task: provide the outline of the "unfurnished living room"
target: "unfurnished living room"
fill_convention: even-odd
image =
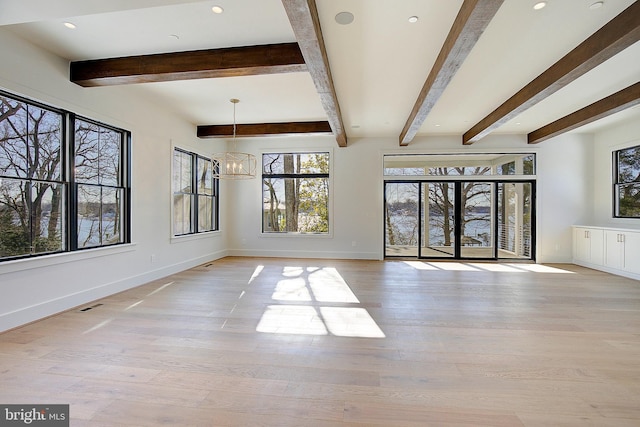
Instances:
[[[0,425],[117,426],[635,426],[640,424],[640,45],[640,2],[629,0],[143,0],[88,2],[84,0],[0,0]]]

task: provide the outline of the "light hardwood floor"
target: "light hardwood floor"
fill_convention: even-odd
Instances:
[[[225,258],[8,332],[0,335],[0,403],[70,403],[72,426],[478,426],[640,426],[640,282],[570,265],[451,263]]]

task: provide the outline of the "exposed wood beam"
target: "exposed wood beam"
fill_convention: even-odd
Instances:
[[[311,133],[318,134],[332,134],[332,129],[327,121],[314,121],[312,122],[296,122],[274,123],[236,124],[236,136],[245,137],[267,136],[274,135],[288,135],[307,134]],[[197,136],[200,138],[227,138],[233,136],[233,124],[226,124],[222,125],[202,125],[197,127]]]
[[[406,146],[412,141],[419,129],[453,77],[475,45],[477,41],[502,4],[504,0],[465,0],[453,24],[437,58],[421,90],[413,108],[399,138],[400,146]]]
[[[573,81],[636,42],[640,39],[640,1],[636,1],[570,52],[529,83],[495,110],[475,125],[463,135],[463,144],[468,145],[474,143],[514,117]]]
[[[265,45],[215,49],[124,57],[73,62],[70,65],[70,80],[85,87],[195,79],[307,71],[303,56],[297,43],[284,43]]]
[[[528,134],[528,144],[536,144],[556,136],[613,114],[636,105],[640,103],[640,82],[637,83],[572,113],[538,129]]]
[[[317,11],[315,0],[282,0],[283,4],[310,73],[336,139],[339,146],[343,147],[347,146],[347,138],[335,89],[332,78]]]

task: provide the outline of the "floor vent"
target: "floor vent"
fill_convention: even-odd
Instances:
[[[99,304],[95,304],[89,307],[86,307],[80,310],[81,312],[85,312],[97,307],[104,305],[101,303],[97,303]]]

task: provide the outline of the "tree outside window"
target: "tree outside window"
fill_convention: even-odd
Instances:
[[[61,251],[65,249],[65,242],[63,238],[63,208],[65,188],[61,175],[61,152],[63,132],[63,115],[59,112],[43,108],[5,96],[0,96],[0,258],[5,258]]]
[[[218,230],[218,180],[213,177],[213,173],[216,166],[211,159],[200,156],[194,153],[175,148],[173,158],[173,176],[172,180],[173,192],[173,236],[213,231]]]
[[[263,233],[306,233],[329,234],[329,152],[316,152],[314,153],[263,153]]]
[[[640,146],[635,146],[614,152],[614,165],[616,173],[615,192],[615,217],[621,217],[636,218],[640,217]]]
[[[128,171],[123,170],[128,161],[129,134],[125,131],[113,128],[83,119],[75,119],[74,114],[0,92],[0,260],[33,256],[125,242],[129,242],[128,209]],[[68,124],[72,132],[65,132]]]
[[[77,196],[77,248],[83,248],[113,244],[122,242],[122,221],[123,207],[122,203],[124,191],[121,181],[121,155],[123,143],[123,132],[116,131],[91,122],[77,119],[74,126],[75,142],[75,176]]]

